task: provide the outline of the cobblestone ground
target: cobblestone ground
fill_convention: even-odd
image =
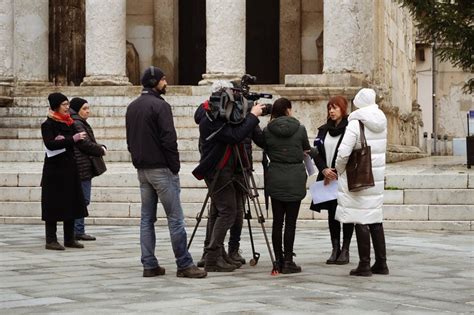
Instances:
[[[205,279],[185,279],[175,277],[176,268],[169,243],[167,227],[157,227],[158,242],[157,251],[160,264],[166,268],[166,276],[143,279],[140,259],[138,227],[89,226],[88,232],[97,236],[96,242],[84,242],[86,249],[68,249],[64,252],[48,251],[44,249],[43,225],[0,225],[0,314],[44,314],[49,313],[78,314],[157,313],[172,314],[205,313],[285,314],[303,313],[350,314],[407,314],[470,313],[474,311],[474,291],[473,232],[386,231],[390,276],[375,275],[370,278],[349,277],[347,272],[357,264],[357,249],[354,236],[351,252],[352,263],[344,266],[326,265],[325,261],[330,253],[328,232],[299,228],[295,242],[296,262],[303,267],[301,274],[270,276],[271,265],[260,228],[254,227],[257,250],[262,254],[259,263],[253,267],[246,265],[233,273],[212,273]],[[200,229],[191,250],[195,259],[200,257],[204,231]],[[251,253],[248,234],[245,228],[242,245],[244,256],[248,259]]]

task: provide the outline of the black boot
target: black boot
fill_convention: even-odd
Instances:
[[[370,269],[370,234],[368,225],[362,225],[358,224],[355,226],[359,257],[359,263],[357,268],[350,271],[350,275],[355,276],[364,276],[368,277],[373,275]]]
[[[377,274],[388,275],[389,271],[388,267],[386,263],[386,249],[384,233],[383,226],[382,223],[370,224],[370,232],[374,249],[375,257],[375,262],[371,269],[372,273]]]
[[[335,239],[331,239],[332,245],[332,251],[331,256],[327,259],[326,264],[335,264],[337,259],[341,252],[340,246],[340,242],[339,238]]]
[[[222,256],[227,263],[234,265],[238,270],[242,265],[243,264],[239,261],[233,260],[227,253],[224,248],[223,246],[222,248]]]
[[[301,267],[295,264],[293,260],[294,253],[285,253],[284,263],[283,264],[281,273],[286,274],[296,273],[300,273],[302,271]]]
[[[197,267],[200,267],[201,268],[205,266],[205,262],[206,252],[204,249],[203,252],[201,259],[197,262]]]
[[[228,252],[229,257],[233,260],[236,261],[240,262],[242,265],[246,264],[246,260],[241,256],[240,251],[238,247],[237,248],[233,248],[229,247]]]
[[[236,269],[235,265],[227,263],[221,254],[221,251],[222,250],[218,249],[211,252],[208,249],[205,259],[205,271],[210,272],[230,272],[235,270]]]
[[[353,232],[354,228],[354,224],[343,224],[343,243],[340,255],[338,257],[335,263],[339,265],[341,265],[348,264],[350,260],[349,259],[349,249]]]

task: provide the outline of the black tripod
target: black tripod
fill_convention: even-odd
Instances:
[[[273,254],[264,224],[265,220],[258,198],[258,192],[250,163],[247,161],[246,165],[244,165],[238,145],[232,145],[232,149],[238,160],[239,165],[242,171],[243,182],[238,180],[231,179],[221,187],[215,191],[215,186],[220,173],[220,169],[218,169],[210,185],[201,209],[196,218],[197,222],[191,235],[188,245],[188,250],[191,245],[198,227],[200,223],[208,201],[210,197],[217,193],[230,184],[237,183],[244,193],[244,200],[242,200],[244,207],[244,218],[247,220],[253,256],[249,263],[252,267],[257,264],[261,254],[257,252],[256,253],[251,225],[252,214],[251,213],[251,203],[253,206],[257,217],[257,221],[261,226],[267,247],[269,252],[273,267],[272,274],[276,273],[278,269],[278,266]],[[248,156],[243,147],[244,156]]]

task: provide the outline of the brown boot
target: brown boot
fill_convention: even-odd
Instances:
[[[151,277],[160,276],[165,274],[165,268],[160,267],[162,266],[157,266],[156,268],[148,269],[144,269],[143,272],[143,277]]]
[[[204,278],[207,276],[207,272],[204,270],[199,269],[199,268],[194,265],[191,266],[185,269],[177,271],[177,277],[196,278]]]

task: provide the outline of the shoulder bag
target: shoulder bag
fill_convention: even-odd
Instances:
[[[361,148],[353,150],[350,156],[346,167],[348,186],[349,192],[355,192],[363,190],[375,186],[374,181],[372,170],[371,155],[371,147],[367,145],[367,143],[364,131],[364,127],[363,123],[359,120],[360,136]]]

